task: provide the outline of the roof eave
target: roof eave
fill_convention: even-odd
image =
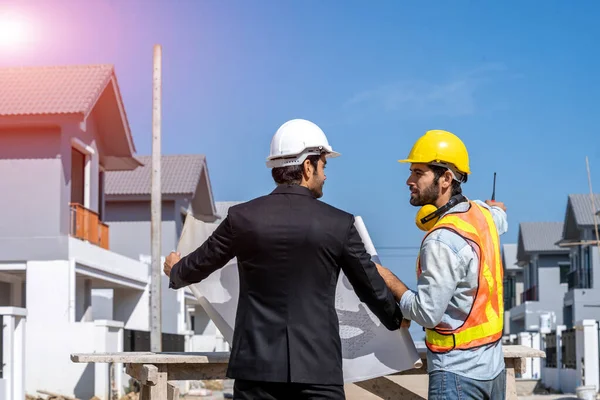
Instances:
[[[120,90],[117,81],[116,75],[113,68],[110,81],[116,94],[116,98],[117,104],[125,132],[127,140],[129,145],[130,151],[132,155],[136,153],[136,150],[128,120],[125,110],[124,104]]]
[[[131,157],[105,156],[102,159],[103,165],[106,171],[130,171],[134,170],[139,167],[144,165],[139,159],[132,155]]]

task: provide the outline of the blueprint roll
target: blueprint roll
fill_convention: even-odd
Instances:
[[[391,331],[384,327],[378,319],[356,295],[349,280],[341,270],[337,283],[335,306],[340,328],[339,332],[341,341],[344,381],[348,383],[362,381],[415,368],[421,368],[422,364],[421,359],[407,328]],[[224,267],[214,272],[201,282],[188,286],[192,293],[228,343],[232,343],[233,331],[239,296],[239,277],[237,260],[234,258]],[[200,221],[188,213],[177,248],[183,257],[192,252],[206,240],[219,225]],[[361,217],[355,217],[355,226],[365,246],[373,261],[379,263],[379,258],[365,225]]]
[[[371,255],[371,259],[373,262],[381,265],[381,262],[376,251],[363,220],[361,216],[356,216],[354,224],[364,244],[366,251]]]

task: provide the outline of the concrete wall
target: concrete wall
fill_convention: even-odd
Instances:
[[[511,321],[510,322],[510,333],[513,334],[525,331],[537,331],[539,328],[540,318],[540,314],[550,311],[553,311],[543,303],[535,301],[529,301],[512,308],[510,314]]]
[[[69,261],[49,261],[47,262],[29,262],[27,266],[27,294],[28,302],[26,364],[26,391],[34,394],[39,388],[85,399],[93,396],[94,367],[90,365],[71,363],[69,353],[82,352],[93,352],[95,348],[94,323],[71,323],[75,305],[70,294],[74,288],[74,274]],[[73,388],[73,393],[65,393],[65,388]]]
[[[142,330],[146,331],[150,331],[149,318],[149,289],[142,291],[135,291],[124,289],[115,289],[113,293],[113,312],[114,320],[123,321],[126,329]]]
[[[99,209],[98,198],[99,160],[98,147],[96,143],[96,125],[92,115],[87,122],[85,132],[78,123],[67,123],[59,127],[49,128],[0,128],[0,218],[0,260],[13,261],[66,259],[68,250],[67,236],[69,232],[70,222],[69,204],[71,195],[71,153],[75,137],[93,150],[90,156],[90,192],[88,208],[95,211]]]
[[[573,304],[573,312],[571,324],[582,319],[587,319],[600,320],[600,290],[580,289],[574,289],[568,295],[572,295],[564,298],[566,299],[572,296]]]
[[[569,263],[569,254],[558,255],[554,254],[542,254],[532,256],[532,263],[535,264],[537,271],[537,277],[536,281],[538,293],[538,301],[528,301],[517,306],[511,309],[510,318],[510,333],[518,333],[524,331],[536,331],[539,327],[539,322],[540,314],[547,312],[554,312],[555,316],[555,322],[554,326],[563,324],[563,299],[568,290],[568,284],[560,284],[560,270],[559,263]],[[531,264],[524,268],[523,279],[525,284],[521,283],[516,291],[522,290],[523,286],[530,284],[528,275]]]
[[[122,351],[122,330],[107,328],[106,321],[93,321],[77,322],[86,311],[85,303],[82,307],[82,299],[86,297],[82,290],[88,278],[82,278],[75,272],[75,263],[68,261],[36,261],[27,263],[27,287],[28,309],[26,337],[26,391],[33,394],[39,389],[87,400],[105,389],[106,383],[101,380],[104,376],[102,368],[107,367],[101,365],[73,363],[70,359],[71,353],[90,353],[100,351]],[[129,288],[130,293],[136,291]]]
[[[114,289],[92,289],[92,312],[93,320],[113,320],[114,316],[114,305],[113,307]]]
[[[538,261],[538,285],[539,301],[543,306],[546,311],[554,311],[556,318],[556,325],[563,325],[563,301],[565,293],[568,291],[568,286],[566,283],[560,284],[560,270],[559,263],[569,263],[569,254],[562,255],[540,255]]]
[[[587,319],[600,320],[600,254],[597,246],[590,246],[593,278],[593,287],[589,289],[573,289],[566,293],[564,297],[564,302],[565,306],[570,305],[572,310],[571,315],[571,321],[564,321],[565,324],[570,326],[580,320]],[[579,268],[583,268],[583,251],[579,251]],[[578,252],[578,249],[573,249],[572,252]]]
[[[67,250],[67,242],[62,230],[60,221],[62,217],[61,204],[63,200],[61,187],[63,180],[63,165],[62,140],[59,128],[13,129],[2,128],[0,132],[0,212],[0,260],[11,261],[54,259],[66,258]]]
[[[138,260],[141,254],[151,254],[151,213],[150,200],[146,201],[108,201],[105,205],[105,220],[109,226],[110,232],[110,250]],[[176,201],[163,201],[162,210],[162,224],[161,241],[162,255],[165,256],[175,249],[181,232],[181,216],[178,208],[176,211]]]

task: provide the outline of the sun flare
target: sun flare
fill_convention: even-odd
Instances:
[[[15,47],[22,44],[26,41],[27,32],[26,25],[22,19],[12,14],[4,14],[0,13],[0,48]]]

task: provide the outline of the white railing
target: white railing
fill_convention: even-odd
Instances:
[[[575,393],[578,387],[594,387],[597,393],[600,388],[600,371],[598,337],[598,324],[596,320],[579,320],[572,329],[568,329],[563,325],[559,325],[555,331],[556,353],[555,362],[550,366],[544,365],[542,369],[542,383],[547,387],[566,393]],[[569,334],[571,339],[566,339]]]
[[[0,380],[0,398],[13,399],[25,399],[25,336],[26,318],[27,312],[25,308],[11,307],[0,307],[0,316],[2,323],[1,339],[2,351],[1,367],[2,373]]]

